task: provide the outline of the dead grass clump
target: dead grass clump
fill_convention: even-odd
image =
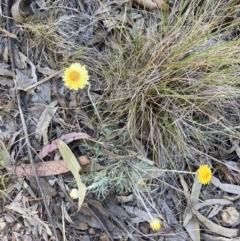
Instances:
[[[119,146],[128,147],[136,137],[148,136],[147,145],[149,155],[161,166],[170,166],[179,169],[184,169],[186,163],[199,164],[199,157],[203,156],[206,162],[206,154],[212,150],[213,144],[226,145],[221,137],[231,137],[239,138],[234,124],[223,114],[231,108],[232,117],[239,119],[239,113],[234,111],[234,99],[240,95],[239,84],[239,64],[240,50],[239,46],[240,40],[232,36],[234,30],[239,23],[237,10],[233,7],[236,1],[206,1],[200,8],[191,3],[184,11],[175,16],[166,17],[159,22],[153,22],[149,17],[139,28],[138,24],[119,32],[118,38],[114,38],[109,46],[107,53],[104,57],[106,61],[96,63],[96,69],[100,69],[100,73],[105,85],[104,94],[98,105],[100,109],[102,104],[107,105],[102,112],[106,128],[118,127],[113,132],[114,136],[126,135],[123,139],[119,138]],[[224,39],[231,39],[229,42]]]

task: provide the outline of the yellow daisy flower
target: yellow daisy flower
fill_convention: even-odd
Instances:
[[[201,182],[203,184],[208,184],[211,180],[212,174],[211,170],[209,166],[205,164],[206,165],[201,165],[197,171],[197,177],[200,183]]]
[[[153,231],[157,231],[160,230],[161,226],[161,223],[159,219],[155,218],[153,218],[149,223],[151,228]]]
[[[69,68],[65,69],[63,77],[63,79],[65,86],[71,90],[75,90],[82,89],[88,84],[89,77],[88,72],[85,66],[80,65],[82,64],[77,63],[73,63]]]
[[[73,199],[77,199],[79,196],[79,190],[77,189],[72,189],[70,193],[69,192],[69,196]]]

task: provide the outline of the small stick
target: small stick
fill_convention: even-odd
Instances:
[[[45,82],[54,77],[62,72],[62,70],[60,70],[51,75],[32,85],[27,87],[27,88],[24,89],[24,91],[27,91]]]

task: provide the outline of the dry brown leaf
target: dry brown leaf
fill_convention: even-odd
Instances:
[[[160,9],[165,11],[169,11],[169,5],[163,0],[134,0],[134,1],[148,10]]]
[[[89,209],[87,204],[85,203],[83,203],[81,210],[73,215],[74,216],[71,216],[73,221],[74,221],[77,225],[79,221],[80,223],[84,223],[88,224],[91,227],[100,229],[102,228],[101,225],[96,218],[94,214],[93,216]]]
[[[24,53],[18,52],[19,54],[20,59],[23,64],[24,62],[24,64],[26,67],[28,63],[29,64],[31,68],[31,75],[32,79],[31,77],[33,83],[36,83],[37,81],[36,68],[34,64],[28,59],[28,57],[23,54]]]
[[[195,204],[196,204],[199,197],[199,192],[200,194],[199,188],[201,188],[201,186],[197,180],[195,178],[192,190],[192,191],[194,194],[194,198],[191,194],[191,198],[189,197],[188,186],[184,179],[182,175],[180,175],[180,181],[183,187],[185,198],[186,196],[187,202],[187,206],[184,213],[183,220],[184,221],[183,225],[189,234],[192,239],[192,240],[199,241],[200,241],[200,232],[199,223],[195,216],[194,216],[192,211],[191,209],[192,203],[193,200]]]
[[[234,203],[230,201],[225,199],[208,199],[210,200],[205,200],[204,202],[196,204],[194,207],[197,212],[200,208],[202,208],[206,206],[212,206],[217,204],[220,205],[224,206],[225,205],[231,205]]]
[[[34,82],[32,81],[34,80],[30,78],[26,75],[17,69],[16,70],[16,79],[17,89],[22,90],[27,87],[33,84]],[[33,95],[34,94],[35,94],[34,90],[33,90],[28,93]]]
[[[36,128],[35,138],[39,141],[37,142],[41,142],[42,136],[43,138],[43,142],[45,146],[48,142],[48,135],[47,137],[48,127],[49,125],[53,116],[52,114],[55,114],[56,110],[57,112],[58,107],[54,107],[58,104],[58,101],[56,100],[52,102],[47,106],[46,107],[44,111],[43,111],[37,124],[37,130]]]
[[[25,3],[27,2],[23,0],[18,0],[12,7],[11,11],[12,13],[13,18],[15,22],[23,22],[24,18],[25,17],[29,16],[31,12],[30,5],[29,3]]]
[[[49,75],[47,76],[55,74],[59,71],[52,69],[51,69],[48,67],[41,68],[38,64],[36,67],[39,72],[45,75]]]
[[[43,178],[39,178],[40,183],[44,192],[46,196],[53,197],[57,194],[57,191]],[[29,179],[30,185],[33,189],[38,189],[38,185],[36,181],[35,177],[27,177],[28,181]]]
[[[5,222],[0,222],[0,230],[2,233],[7,226],[7,223]]]
[[[212,241],[240,241],[240,237],[235,238],[231,238],[231,239],[218,236],[214,235],[210,235],[205,233],[202,233],[202,236],[203,240]]]
[[[70,171],[67,166],[64,160],[56,160],[54,161],[49,161],[45,162],[35,163],[35,167],[37,172],[40,177],[63,174]],[[25,165],[14,167],[16,168],[11,169],[7,168],[9,170],[13,172],[18,176],[35,176],[31,164],[25,164]],[[92,169],[90,170],[94,171],[92,172],[100,170],[104,168],[103,166],[99,167],[100,166],[98,163],[97,167],[93,167],[95,166],[94,163],[89,163],[90,167],[89,167],[90,169],[92,164]]]
[[[13,77],[14,76],[13,72],[12,72],[7,69],[9,66],[9,65],[2,63],[0,63],[0,75],[3,76],[8,76]],[[0,30],[1,32],[1,27]],[[2,85],[2,82],[1,83]]]
[[[229,193],[236,194],[240,194],[240,186],[238,185],[229,184],[221,183],[219,179],[213,176],[211,180],[211,183],[217,187],[218,187],[222,190]]]
[[[101,234],[99,237],[100,240],[103,241],[109,241],[110,240],[106,234]]]
[[[90,163],[86,165],[82,166],[81,172],[86,173],[91,173],[104,169],[104,166],[101,165],[97,163],[93,162],[91,163]]]
[[[63,141],[67,144],[75,140],[86,139],[92,139],[92,137],[85,133],[79,132],[73,132],[61,136],[59,139]],[[45,145],[39,153],[39,157],[42,158],[46,157],[49,153],[57,149],[58,149],[57,140],[57,139],[53,141],[51,142],[53,143]]]
[[[82,164],[83,166],[89,164],[90,162],[90,160],[86,157],[88,156],[81,156],[77,157],[77,158],[79,162],[81,166]]]
[[[74,225],[75,225],[74,221],[72,220],[68,213],[66,209],[66,205],[62,199],[62,212],[65,219],[70,223]]]
[[[219,225],[218,225],[206,218],[201,214],[198,211],[197,212],[193,206],[192,209],[191,209],[195,215],[196,215],[198,220],[207,228],[213,232],[226,237],[232,238],[237,236],[238,234],[238,229],[235,229],[225,228]]]
[[[221,235],[227,237],[236,237],[238,233],[238,229],[228,229],[216,224],[205,217],[196,210],[205,205],[207,204],[196,204],[195,206],[191,205],[191,202],[189,202],[189,196],[187,192],[188,191],[188,187],[185,181],[181,175],[180,174],[180,178],[181,184],[182,184],[184,189],[184,193],[187,199],[188,210],[188,214],[191,211],[193,216],[189,218],[188,216],[188,220],[187,225],[191,224],[191,220],[193,222],[195,218],[195,217],[207,228],[213,232]],[[193,240],[200,240],[200,231],[198,222],[195,219],[195,224],[193,223],[194,225],[187,226],[185,227]],[[221,201],[217,200],[218,204],[220,202],[229,203],[229,201],[227,200]],[[208,203],[212,203],[217,201],[216,200],[208,200]],[[199,191],[195,191],[196,194]],[[197,198],[198,199],[199,198],[195,196],[195,198]],[[191,236],[195,234],[196,236]],[[197,182],[197,179],[194,180]],[[189,228],[191,227],[192,229]]]
[[[148,213],[137,208],[130,206],[125,205],[124,208],[125,209],[127,213],[132,214],[137,216],[137,218],[133,218],[131,219],[132,223],[136,223],[139,222],[139,218],[142,220],[140,221],[145,221],[150,222],[151,220],[151,218]],[[155,214],[153,213],[151,214],[153,218],[159,218],[163,220],[164,220],[163,216],[159,214]]]
[[[11,210],[21,215],[21,217],[28,220],[31,225],[35,226],[39,226],[43,228],[47,231],[48,235],[52,236],[52,233],[48,225],[39,218],[36,212],[31,210],[31,208],[26,208],[22,206],[19,203],[13,202],[9,205],[5,206],[6,209]]]
[[[131,194],[127,196],[116,196],[116,197],[118,201],[118,202],[123,203],[130,202],[128,201],[133,201],[134,200],[134,196],[135,195]]]
[[[98,221],[102,226],[102,228],[103,228],[110,239],[111,240],[118,239],[122,240],[122,238],[126,238],[127,234],[127,233],[121,226],[121,229],[116,226],[113,222],[108,219],[111,215],[111,213],[103,207],[101,203],[99,201],[93,200],[86,200],[89,210],[92,214]]]

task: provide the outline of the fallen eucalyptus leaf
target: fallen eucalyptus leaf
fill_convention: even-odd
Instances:
[[[221,183],[218,178],[217,178],[213,176],[211,180],[211,183],[217,187],[218,187],[222,190],[229,193],[236,194],[240,194],[240,186],[238,185],[229,184]]]
[[[232,238],[237,236],[238,234],[238,229],[235,229],[225,228],[219,225],[218,225],[206,218],[201,214],[193,207],[191,208],[192,212],[196,215],[198,220],[207,228],[213,232],[221,235],[227,237]]]
[[[56,71],[58,70],[51,69],[48,67],[41,68],[38,64],[36,67],[39,72],[45,75],[49,75],[47,76],[52,75],[58,72]]]
[[[210,200],[205,200],[204,202],[196,204],[194,207],[197,212],[200,208],[202,208],[206,206],[212,206],[217,204],[220,205],[231,205],[234,203],[230,201],[225,199],[208,199]]]
[[[82,183],[79,172],[80,172],[81,168],[76,158],[70,149],[64,142],[59,139],[58,140],[58,148],[68,168],[72,173],[77,183],[79,192],[78,205],[78,210],[80,210],[85,197],[86,191],[86,186]]]
[[[64,160],[53,160],[55,161],[51,161],[35,163],[35,167],[39,177],[49,176],[63,174],[70,171],[67,166]],[[6,169],[18,176],[20,177],[25,176],[35,176],[33,169],[31,164],[24,164],[14,167],[6,167]],[[82,171],[85,172],[94,172],[103,169],[104,167],[96,163],[90,163],[85,166],[84,167]],[[81,165],[81,161],[79,156],[78,160]]]
[[[212,241],[240,241],[240,237],[235,238],[231,238],[231,239],[218,236],[218,237],[214,235],[215,236],[207,234],[203,233],[202,232],[202,236],[203,240]]]
[[[63,141],[68,144],[69,143],[75,140],[84,139],[88,139],[93,140],[90,135],[80,132],[73,132],[61,136],[60,139]],[[55,140],[50,144],[45,145],[39,153],[39,157],[43,158],[49,154],[47,153],[49,153],[57,149],[58,147],[57,140]]]
[[[187,202],[187,206],[184,212],[183,219],[184,222],[183,225],[192,239],[192,240],[199,241],[200,241],[200,232],[199,223],[197,219],[193,213],[191,208],[193,204],[197,204],[199,197],[201,188],[201,184],[198,182],[197,178],[195,178],[192,190],[191,199],[190,197],[188,189],[188,186],[184,179],[182,175],[180,175],[180,181],[183,187],[185,198],[186,196]]]

